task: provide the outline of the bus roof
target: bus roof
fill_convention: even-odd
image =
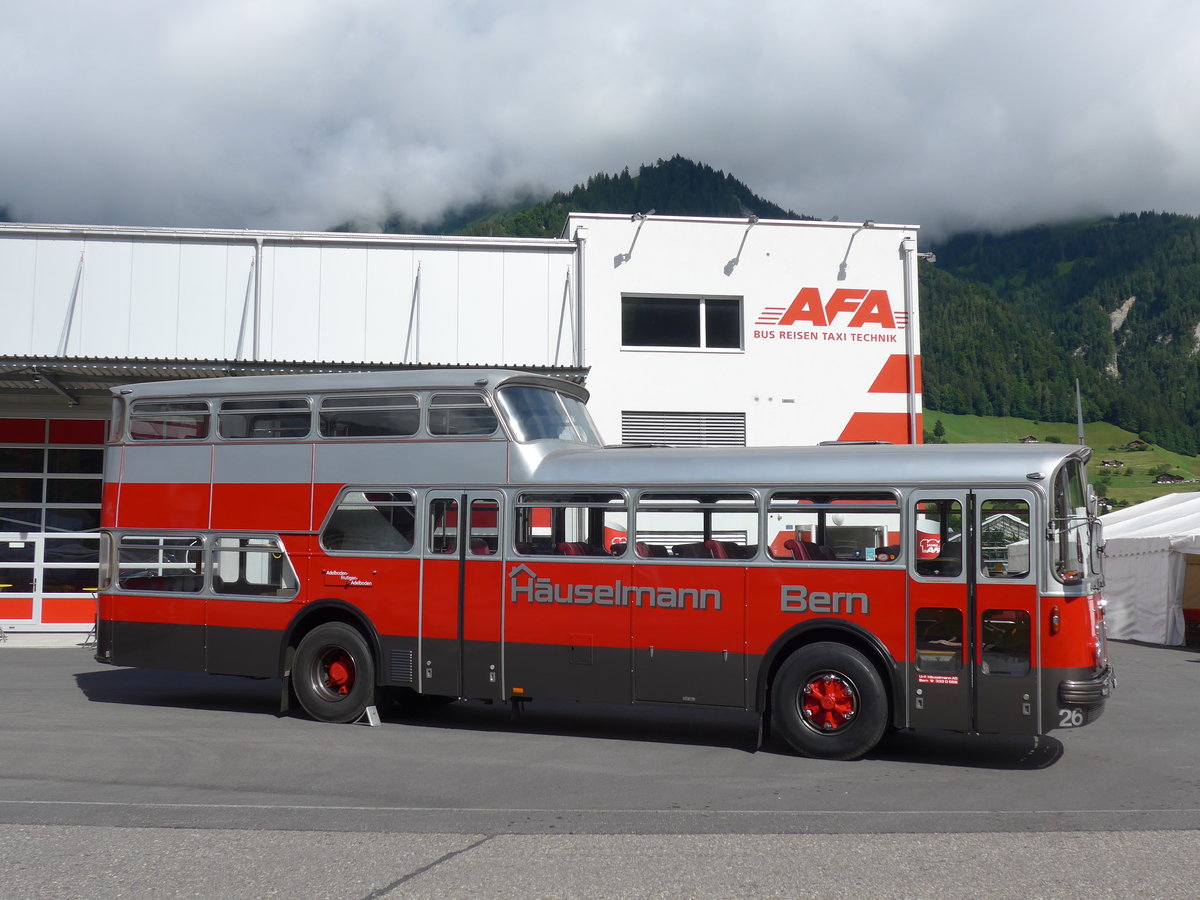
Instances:
[[[526,371],[494,368],[435,367],[423,369],[400,369],[383,371],[285,374],[217,377],[163,382],[147,382],[111,388],[113,394],[128,400],[148,398],[198,398],[240,395],[283,394],[319,394],[353,391],[437,389],[494,389],[504,384],[520,384],[562,391],[586,401],[589,395],[584,387],[565,376],[542,375]]]
[[[698,484],[729,485],[931,485],[1026,484],[1050,477],[1065,460],[1075,456],[1086,462],[1092,451],[1076,445],[1034,444],[842,445],[760,448],[591,448],[574,446],[551,450],[530,466],[527,484],[674,485],[693,487]]]

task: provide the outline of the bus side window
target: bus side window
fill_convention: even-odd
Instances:
[[[914,627],[917,666],[917,671],[934,674],[955,674],[961,670],[963,662],[963,616],[960,610],[949,608],[923,607],[916,610]]]
[[[258,597],[291,598],[298,592],[299,582],[283,547],[277,538],[248,538],[233,536],[218,536],[213,543],[213,589],[216,593]]]
[[[1031,663],[1031,617],[1025,610],[989,609],[982,613],[980,623],[982,639],[981,656],[981,672],[985,675],[1023,676],[1029,674]]]
[[[644,492],[639,499],[637,508],[635,552],[639,558],[657,558],[664,557],[704,560],[741,560],[753,558],[758,553],[759,537],[759,513],[756,498],[748,492],[681,492]]]
[[[442,555],[457,553],[458,500],[446,498],[439,498],[431,501],[429,509],[429,538],[428,549],[430,553]]]
[[[406,552],[412,549],[415,529],[414,500],[409,492],[351,490],[344,493],[321,531],[321,546],[328,551],[353,552]]]
[[[915,568],[918,575],[929,577],[958,577],[962,571],[962,515],[961,504],[956,500],[921,500],[916,504],[914,525],[916,550],[915,555]]]
[[[624,495],[614,492],[545,493],[523,492],[518,497],[514,512],[514,550],[519,555],[548,555],[580,557],[603,557],[622,556],[627,550],[628,514]]]
[[[471,501],[469,527],[469,541],[468,546],[470,554],[474,556],[486,556],[495,554],[499,546],[499,505],[495,499],[476,499]]]
[[[1030,514],[1029,505],[1026,501],[1017,499],[993,499],[984,501],[980,507],[980,571],[986,578],[1021,578],[1029,574],[1030,542]]]
[[[822,564],[835,563],[894,563],[900,556],[901,514],[897,497],[891,492],[842,492],[828,493],[780,491],[773,494],[769,503],[767,520],[770,527],[768,548],[772,558]]]

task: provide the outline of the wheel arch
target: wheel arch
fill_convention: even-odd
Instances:
[[[296,650],[303,638],[318,626],[332,622],[338,622],[351,626],[360,632],[366,642],[375,663],[375,685],[382,684],[381,660],[382,650],[378,634],[366,614],[356,607],[340,599],[326,598],[309,603],[293,617],[286,630],[280,649],[279,671],[284,679],[290,676]]]
[[[879,638],[855,623],[834,619],[821,619],[800,623],[779,635],[762,658],[758,671],[755,692],[755,711],[769,716],[771,686],[780,667],[789,656],[803,646],[824,641],[843,644],[861,652],[877,671],[884,683],[891,707],[889,712],[892,723],[896,723],[898,713],[903,709],[902,687],[897,665]]]

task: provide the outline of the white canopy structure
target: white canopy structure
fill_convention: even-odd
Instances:
[[[1186,609],[1200,616],[1200,492],[1170,494],[1102,516],[1105,545],[1105,595],[1107,602],[1108,637],[1172,645],[1184,644]]]

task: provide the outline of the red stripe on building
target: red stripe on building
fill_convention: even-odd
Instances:
[[[908,375],[906,358],[905,354],[894,354],[887,359],[874,382],[869,389],[869,393],[908,393]],[[921,356],[914,357],[915,393],[921,393]]]
[[[919,412],[916,417],[916,437],[910,440],[908,414],[901,412],[890,413],[880,412],[855,412],[837,439],[844,441],[886,441],[899,444],[920,443],[922,432],[922,416]]]

